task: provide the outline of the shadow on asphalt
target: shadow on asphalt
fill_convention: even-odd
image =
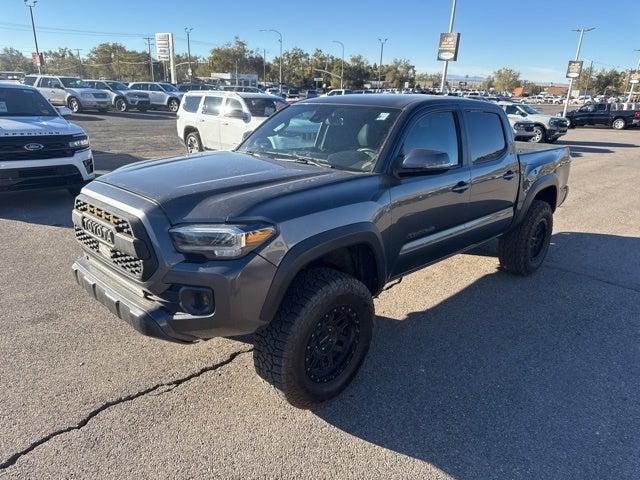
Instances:
[[[638,352],[640,341],[640,274],[640,238],[582,233],[556,234],[548,263],[534,275],[523,279],[499,272],[486,275],[431,309],[409,313],[403,320],[378,316],[370,355],[354,384],[335,401],[315,413],[325,421],[354,436],[384,448],[430,463],[457,479],[574,478],[638,478],[640,463],[637,453],[640,442],[640,362]],[[591,281],[568,270],[603,277],[622,288],[612,287],[601,281]],[[493,247],[488,243],[479,254],[490,254]]]
[[[638,145],[634,144],[626,143],[606,142],[588,141],[577,141],[559,140],[555,143],[558,145],[567,146],[576,146],[599,147],[624,148],[638,148]]]
[[[97,150],[93,150],[96,171],[105,172],[110,172],[122,166],[148,159],[129,154],[119,153],[113,153]]]
[[[12,192],[0,194],[0,218],[28,223],[70,228],[72,227],[71,214],[73,207],[74,197],[64,189],[44,190]]]
[[[572,145],[569,145],[570,150],[572,157],[580,157],[584,153],[608,154],[615,153],[615,151],[607,148],[602,148],[580,147],[576,147]]]

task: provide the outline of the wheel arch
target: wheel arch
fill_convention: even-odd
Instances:
[[[539,199],[546,201],[551,205],[552,211],[555,211],[558,201],[558,176],[554,172],[539,178],[533,183],[527,191],[525,198],[512,225],[516,226],[522,221],[534,200]]]
[[[291,284],[298,274],[308,268],[316,266],[325,266],[350,274],[364,283],[373,295],[380,292],[386,282],[386,266],[383,245],[380,235],[372,224],[365,223],[351,225],[330,230],[304,240],[295,245],[284,257],[278,267],[260,314],[260,319],[269,323],[273,318]]]

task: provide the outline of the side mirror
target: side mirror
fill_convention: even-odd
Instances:
[[[245,131],[242,136],[242,141],[243,141],[251,135],[253,131],[251,130],[247,130],[249,131]]]
[[[244,111],[240,109],[234,109],[225,113],[225,117],[245,119],[246,116]]]
[[[72,115],[72,110],[65,106],[60,106],[55,108],[57,109],[57,110],[60,115],[64,117]]]
[[[447,170],[451,167],[448,154],[445,152],[418,148],[410,151],[404,158],[401,165],[399,173],[429,173],[442,172]]]

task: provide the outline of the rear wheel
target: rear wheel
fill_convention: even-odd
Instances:
[[[189,154],[201,152],[203,151],[202,143],[198,132],[195,131],[188,134],[185,139],[185,143],[187,150]]]
[[[620,130],[625,129],[626,125],[626,123],[624,119],[622,118],[615,118],[612,124],[613,129]]]
[[[374,310],[371,294],[362,282],[344,273],[327,268],[313,268],[300,273],[289,289],[275,317],[269,325],[257,332],[257,340],[254,352],[254,363],[257,373],[276,388],[282,397],[297,408],[311,408],[336,396],[346,388],[359,369],[367,353],[372,335]]]
[[[546,202],[538,200],[534,200],[521,224],[500,238],[498,244],[498,253],[500,264],[504,270],[514,274],[526,276],[536,271],[542,263],[548,251],[553,227],[553,218],[551,206]]]
[[[115,107],[117,111],[121,112],[125,112],[128,110],[128,106],[126,101],[122,98],[118,98],[115,103]]]
[[[68,99],[68,108],[74,113],[79,113],[83,110],[82,109],[81,105],[78,99],[74,97],[72,97]]]

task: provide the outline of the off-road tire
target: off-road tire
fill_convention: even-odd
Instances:
[[[371,293],[364,284],[350,275],[328,268],[313,268],[303,271],[293,280],[272,322],[257,332],[257,339],[253,355],[256,372],[269,383],[274,386],[282,397],[295,407],[309,409],[336,396],[345,389],[360,368],[368,350],[372,334],[374,310]],[[354,322],[357,340],[341,369],[334,378],[313,380],[310,373],[311,367],[308,363],[317,341],[317,332],[327,317],[335,312],[343,312],[346,307],[351,319],[355,313],[358,322]]]
[[[82,111],[82,106],[80,102],[77,98],[73,97],[70,97],[67,102],[67,106],[74,114],[83,112]]]
[[[548,251],[553,227],[553,215],[551,207],[546,201],[534,200],[521,224],[501,237],[498,243],[498,254],[501,267],[511,273],[524,276],[530,275],[540,267]],[[542,223],[544,230],[539,249],[536,240],[540,234],[539,228]]]

